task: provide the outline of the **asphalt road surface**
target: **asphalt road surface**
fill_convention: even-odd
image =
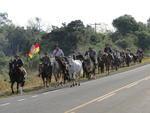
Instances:
[[[94,80],[87,82],[81,84],[81,86],[72,88],[66,88],[58,90],[47,92],[27,95],[11,97],[3,99],[0,99],[0,113],[150,113],[150,64],[128,71],[110,76],[104,77],[100,79]]]

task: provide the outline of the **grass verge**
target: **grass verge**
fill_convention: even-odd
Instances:
[[[33,92],[42,92],[52,90],[59,89],[60,87],[57,88],[51,87],[45,90],[41,90],[43,89],[43,86],[41,78],[40,79],[37,75],[36,77],[37,73],[38,72],[29,72],[28,71],[29,75],[26,81],[24,89],[25,94],[29,94],[30,91],[30,93]],[[5,80],[1,78],[0,81],[0,98],[5,97],[12,96],[10,86],[10,84],[8,80]],[[120,69],[118,71],[112,70],[111,71],[109,76],[119,73],[134,69],[135,68],[145,65],[150,63],[150,58],[146,57],[148,58],[144,58],[142,63],[140,64],[133,64],[129,67],[118,68]],[[106,73],[102,73],[104,74],[97,74],[96,76],[97,80],[99,78],[108,76]],[[83,78],[81,78],[81,82],[89,81],[87,79]],[[52,86],[54,86],[55,82],[53,81],[51,85]],[[16,86],[17,85],[14,85],[14,89]]]

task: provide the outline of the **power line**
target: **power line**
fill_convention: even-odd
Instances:
[[[95,24],[90,24],[91,26],[94,25],[94,30],[96,34],[97,31],[97,26],[101,26],[101,23],[93,23]]]

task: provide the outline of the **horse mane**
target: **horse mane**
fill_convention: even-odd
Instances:
[[[57,58],[58,63],[62,68],[66,66],[65,65],[61,58]]]

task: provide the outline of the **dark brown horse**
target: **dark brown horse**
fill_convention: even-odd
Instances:
[[[21,68],[14,68],[13,63],[9,63],[9,73],[11,85],[11,89],[13,94],[14,94],[14,89],[13,88],[15,81],[17,84],[17,94],[19,91],[19,85],[20,87],[20,92],[22,95],[22,89],[24,85],[25,81],[25,75],[27,75],[27,73],[25,69],[23,68],[19,69]]]
[[[49,84],[50,85],[52,73],[52,68],[51,64],[40,64],[39,67],[39,75],[41,75],[43,81],[44,87],[48,87],[48,82]]]
[[[139,53],[140,54],[137,54],[139,64],[140,62],[141,64],[143,57],[143,53]]]
[[[106,70],[109,76],[110,70],[110,68],[112,64],[113,58],[113,56],[109,53],[110,54],[104,53],[102,56],[103,61],[104,59],[104,65],[105,63]]]
[[[89,56],[86,56],[86,57],[83,62],[83,71],[86,76],[86,78],[91,79],[92,76],[95,77],[95,72],[96,68],[94,64],[94,63]]]
[[[125,61],[127,66],[129,67],[132,60],[132,58],[130,54],[128,53],[126,53],[125,56]]]
[[[99,74],[101,70],[101,73],[104,73],[104,59],[102,58],[102,54],[100,57],[100,54],[97,58],[98,64],[98,72]]]

